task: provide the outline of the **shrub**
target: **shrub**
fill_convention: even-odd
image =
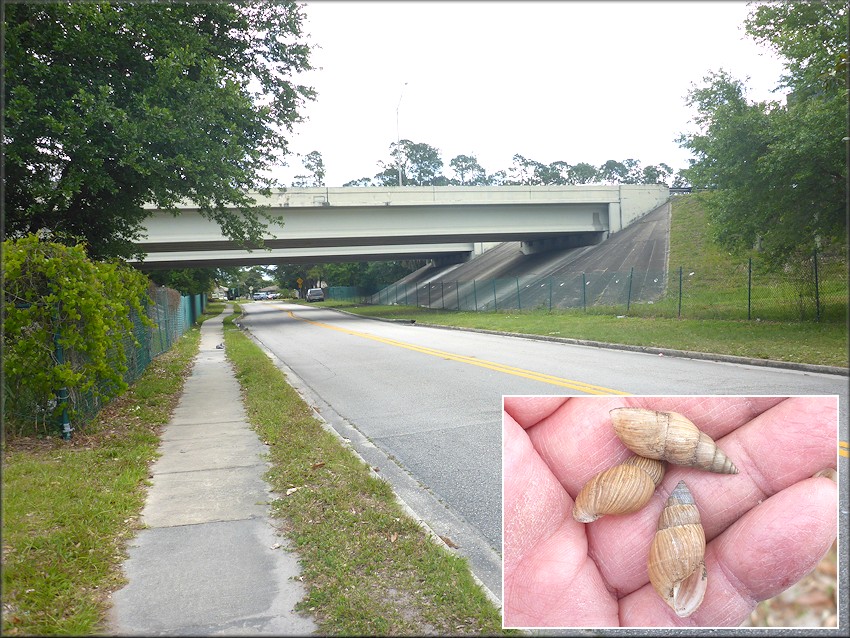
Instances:
[[[152,325],[143,308],[150,300],[147,294],[148,279],[143,275],[120,261],[94,262],[88,259],[83,245],[67,246],[31,235],[3,242],[3,324],[5,413],[23,430],[32,428],[42,417],[45,422],[58,418],[63,406],[57,404],[54,397],[61,388],[66,388],[72,397],[87,394],[97,401],[107,400],[127,388],[123,378],[127,368],[124,338],[133,339],[132,310],[148,325]],[[71,401],[67,406],[71,418],[76,415],[75,402]]]

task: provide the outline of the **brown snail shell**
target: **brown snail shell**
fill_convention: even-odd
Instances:
[[[640,408],[624,408],[611,409],[612,424],[617,435],[626,446],[638,455],[659,460],[663,459],[675,464],[698,468],[713,472],[727,474],[737,474],[738,470],[734,464],[709,436],[699,430],[690,420],[678,413],[658,411]]]
[[[599,473],[586,483],[576,498],[572,514],[576,521],[586,523],[594,521],[606,514],[624,514],[638,511],[649,501],[665,473],[664,462],[634,455],[621,464]]]
[[[657,529],[650,549],[648,568],[650,581],[657,592],[680,618],[689,616],[701,605],[707,585],[707,573],[704,562],[705,536],[694,500],[684,481],[680,481],[671,494],[659,518]]]

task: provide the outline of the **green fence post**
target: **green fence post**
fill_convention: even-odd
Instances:
[[[493,284],[494,304],[494,312],[498,311],[497,310],[497,299],[496,282],[496,278],[494,278],[493,280]]]
[[[474,299],[475,309],[476,313],[478,311],[477,296],[477,290],[476,281],[477,280],[473,279],[473,285]]]
[[[549,288],[549,310],[551,313],[552,307],[552,287],[553,279],[550,275]]]
[[[459,281],[456,281],[456,288],[457,306],[457,310],[461,312],[461,305],[459,293]]]
[[[518,278],[517,276],[516,278],[517,298],[518,310],[521,310],[521,303],[520,288]]]
[[[61,436],[63,440],[70,440],[73,429],[70,424],[67,407],[69,396],[67,387],[63,386],[57,390],[57,399],[58,403],[61,407],[61,415],[59,424],[61,428]],[[55,312],[55,321],[54,342],[57,365],[62,365],[65,363],[64,356],[64,349],[61,343],[61,333],[59,320],[61,312],[61,304],[57,304]]]
[[[634,268],[631,266],[628,284],[627,303],[627,315],[630,308],[630,303],[632,284],[633,272]]]
[[[748,296],[747,310],[748,320],[751,320],[751,296],[752,264],[752,259],[751,256],[748,260],[748,284],[747,288]]]
[[[682,272],[683,274],[682,265],[679,268],[679,282],[678,301],[678,305],[677,318],[681,318],[682,294],[682,285],[683,277]]]
[[[586,312],[586,275],[583,271],[582,276],[582,307],[584,312]]]
[[[819,286],[818,268],[817,255],[817,249],[815,248],[813,252],[813,262],[814,276],[815,290],[816,312],[816,322],[820,320]]]

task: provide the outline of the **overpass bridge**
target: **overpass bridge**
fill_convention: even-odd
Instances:
[[[139,247],[147,256],[133,264],[143,270],[244,265],[264,265],[312,262],[430,259],[438,263],[458,263],[484,251],[486,242],[522,241],[522,251],[528,254],[552,249],[595,244],[626,227],[668,199],[670,190],[664,185],[585,185],[581,186],[372,187],[290,188],[272,192],[270,197],[254,194],[257,204],[268,208],[269,214],[283,217],[283,224],[271,223],[263,248],[249,250],[223,235],[218,224],[203,217],[191,200],[179,204],[179,215],[152,207]]]

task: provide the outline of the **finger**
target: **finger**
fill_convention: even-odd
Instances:
[[[569,497],[539,457],[530,443],[526,433],[509,414],[503,414],[503,514],[504,576],[508,577],[530,548],[554,533],[562,523],[571,506]]]
[[[831,546],[837,536],[837,485],[827,478],[811,478],[798,483],[777,494],[749,512],[715,540],[708,544],[705,557],[708,574],[707,589],[703,603],[693,615],[684,619],[678,618],[649,584],[620,600],[620,618],[623,626],[737,626],[749,615],[759,601],[776,595],[798,581],[815,567]]]
[[[565,403],[570,397],[550,396],[504,396],[503,405],[505,411],[512,416],[514,420],[524,428],[529,428],[550,415]]]
[[[540,542],[527,553],[522,563],[504,581],[504,627],[607,627],[618,626],[618,607],[616,598],[611,595],[592,560],[587,559],[583,534],[575,528],[581,524],[565,519],[564,524],[551,536]]]
[[[503,414],[504,625],[510,626],[609,626],[616,624],[617,606],[592,562],[588,561],[583,525],[573,520],[571,514],[572,501],[539,457],[522,429],[509,414]]]

